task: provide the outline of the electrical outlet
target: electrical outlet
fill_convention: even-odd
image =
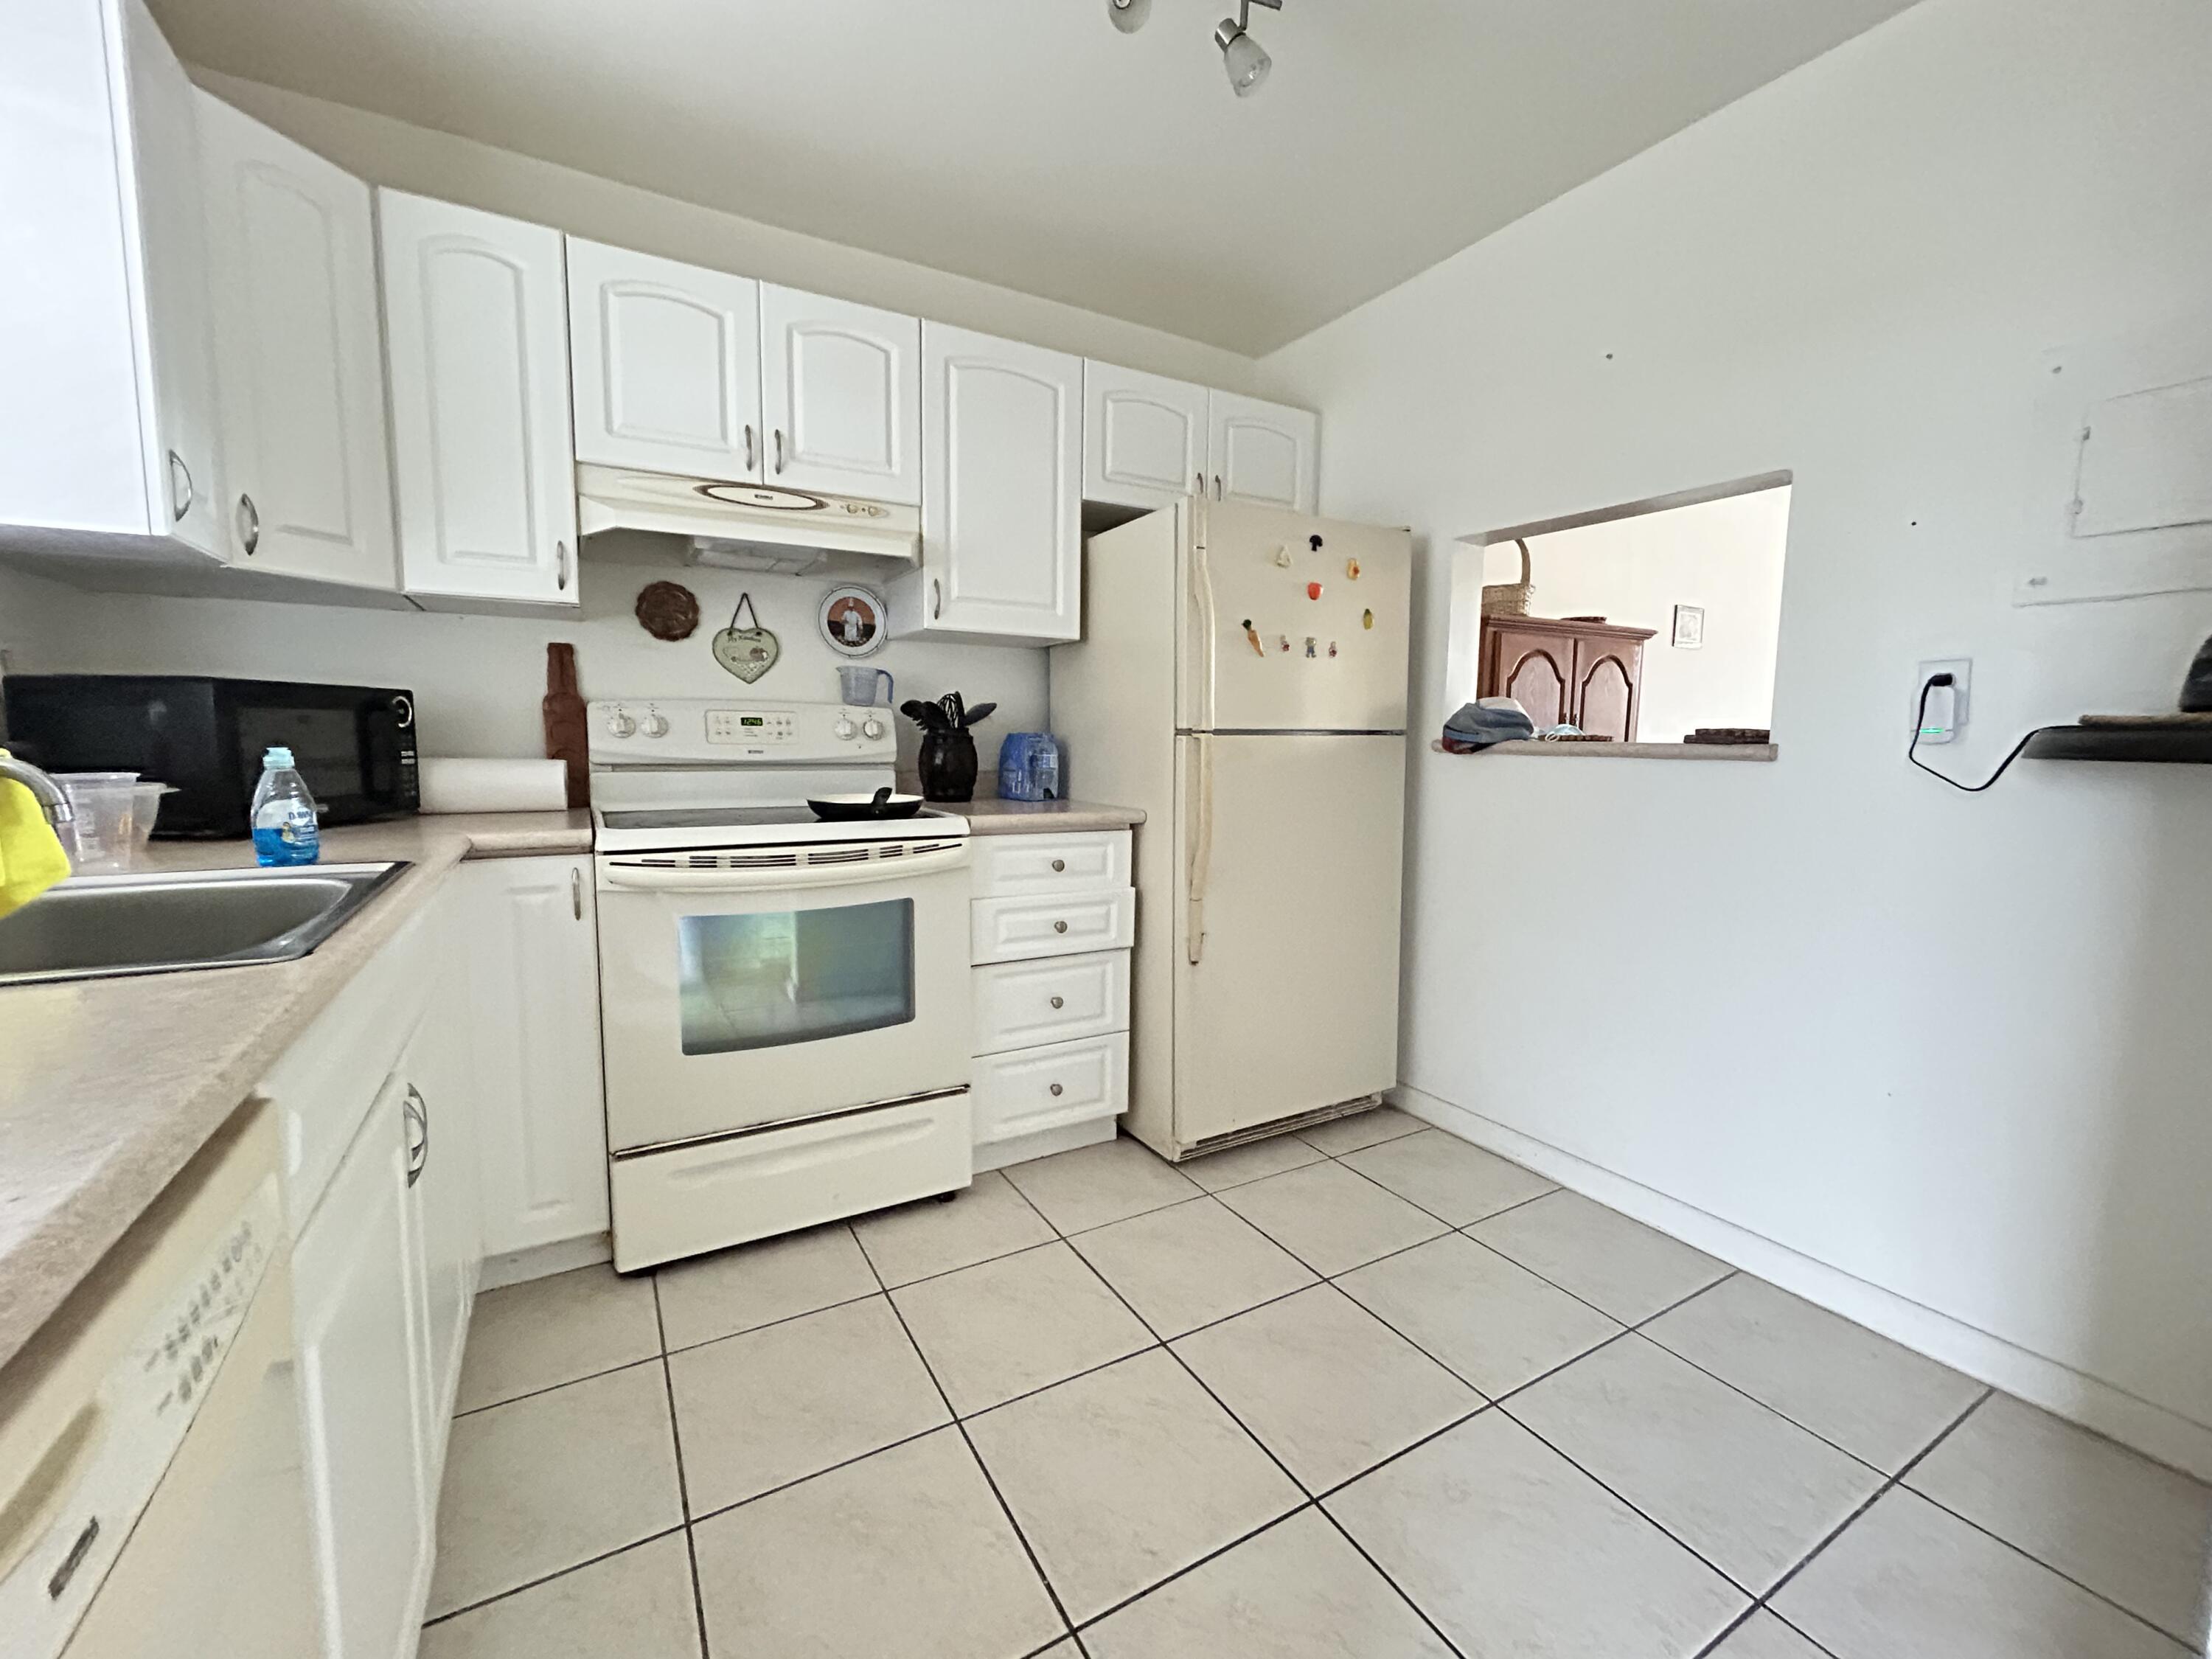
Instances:
[[[1972,669],[1971,659],[1923,660],[1919,664],[1912,686],[1908,720],[1917,719],[1917,742],[1924,747],[1954,743],[1969,716]],[[1952,685],[1927,690],[1923,714],[1922,693],[1931,678],[1945,672],[1954,677]]]

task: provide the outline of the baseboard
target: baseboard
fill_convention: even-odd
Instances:
[[[1394,1103],[1413,1116],[1531,1169],[1546,1177],[1951,1367],[2193,1475],[2212,1480],[2212,1428],[1853,1275],[1416,1087],[1402,1083],[1390,1095]]]
[[[608,1262],[613,1259],[611,1234],[600,1233],[487,1257],[483,1260],[478,1287],[480,1293],[581,1267]]]
[[[979,1173],[1113,1139],[1116,1134],[1117,1119],[1110,1115],[976,1146],[974,1151],[973,1170]]]

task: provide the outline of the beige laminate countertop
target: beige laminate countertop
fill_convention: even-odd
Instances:
[[[592,830],[587,812],[444,815],[325,831],[322,861],[332,864],[404,860],[413,866],[310,955],[289,963],[0,988],[0,1364],[12,1356],[234,1110],[312,1020],[439,888],[447,872],[465,859],[590,851]],[[254,862],[250,842],[155,843],[147,867],[179,870],[235,867]]]
[[[1127,829],[1142,823],[1147,816],[1142,810],[1073,800],[1031,802],[988,799],[963,803],[932,803],[933,806],[968,817],[972,835],[1026,833],[1068,833]]]

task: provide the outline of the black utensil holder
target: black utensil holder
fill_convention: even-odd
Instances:
[[[924,798],[930,801],[945,803],[971,801],[978,770],[977,754],[971,733],[964,728],[948,731],[927,731],[921,736],[916,767]]]

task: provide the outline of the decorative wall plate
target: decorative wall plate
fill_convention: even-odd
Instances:
[[[635,606],[635,614],[641,625],[655,638],[672,642],[688,638],[697,628],[701,617],[697,599],[688,588],[672,581],[655,580],[640,590]]]
[[[858,659],[879,650],[888,636],[886,609],[880,596],[864,586],[843,585],[831,589],[823,598],[817,617],[823,641],[840,656]]]
[[[756,683],[774,666],[780,655],[780,644],[775,635],[761,625],[749,593],[742,593],[729,625],[714,635],[711,647],[717,663],[746,684]],[[750,626],[740,627],[738,621],[750,611],[754,618]]]

